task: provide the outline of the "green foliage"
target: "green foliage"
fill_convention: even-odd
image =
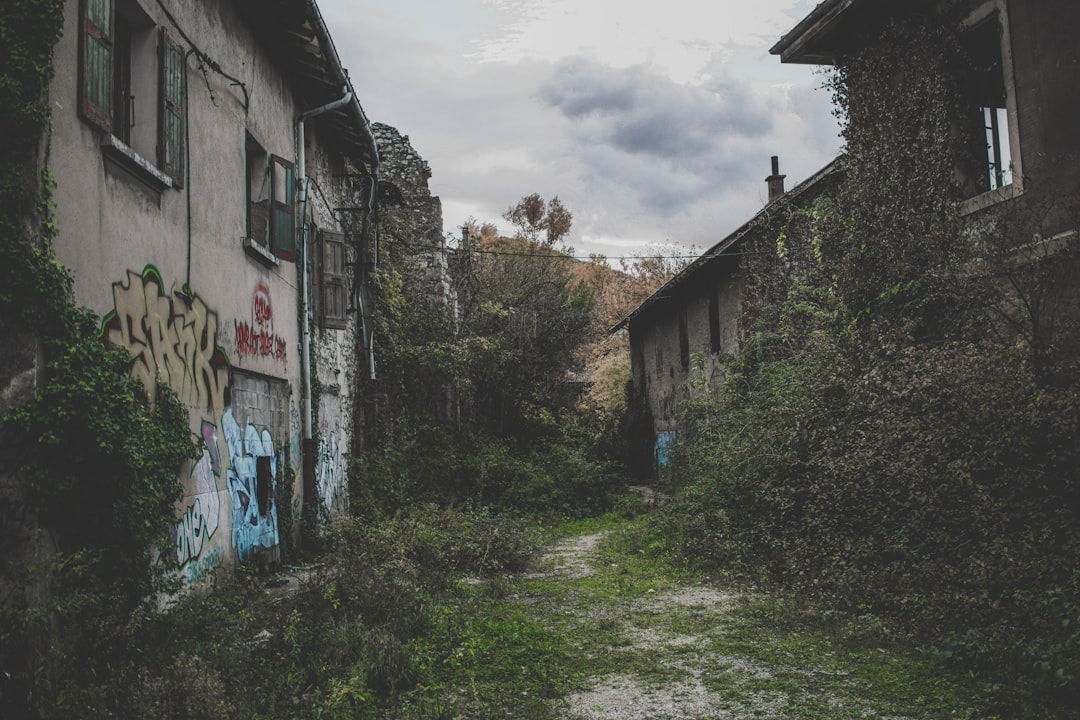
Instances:
[[[561,513],[580,515],[602,507],[613,481],[611,469],[590,452],[588,442],[596,433],[574,433],[577,388],[566,380],[577,350],[588,335],[593,295],[573,283],[572,261],[540,243],[489,237],[457,250],[451,266],[456,287],[457,308],[424,300],[431,290],[413,252],[409,227],[387,220],[381,229],[382,249],[377,279],[378,409],[370,425],[367,449],[349,469],[351,506],[355,514],[373,518],[388,517],[415,502],[434,502],[445,506],[470,500],[491,507],[546,514]]]
[[[79,708],[70,708],[66,717],[158,718],[385,718],[419,687],[433,687],[444,680],[432,661],[441,651],[423,637],[445,638],[446,623],[457,622],[446,609],[470,605],[469,586],[458,583],[461,577],[487,578],[522,569],[537,546],[537,533],[521,521],[471,508],[444,510],[427,504],[376,524],[345,518],[328,526],[325,553],[286,583],[245,568],[219,580],[211,593],[187,595],[162,612],[133,614],[125,625],[108,628],[122,652],[112,656],[111,683],[96,684],[97,696],[81,691]]]
[[[673,473],[673,493],[661,517],[668,546],[688,560],[796,590],[804,597],[856,618],[876,618],[884,633],[912,638],[984,684],[987,711],[1007,717],[1051,716],[1066,709],[1080,688],[1076,625],[1080,594],[1075,568],[1080,564],[1080,459],[1075,442],[1080,395],[1067,285],[1075,275],[1076,248],[1062,248],[1050,261],[1006,262],[1015,242],[1029,242],[1041,219],[1016,217],[1032,212],[1031,203],[1002,210],[982,243],[961,232],[956,201],[965,195],[955,171],[969,159],[955,129],[963,127],[964,63],[953,17],[892,24],[864,51],[844,59],[831,82],[847,130],[846,178],[834,201],[822,201],[794,216],[778,240],[748,263],[748,275],[761,289],[752,333],[719,393],[690,403]]]
[[[6,712],[19,717],[108,717],[117,689],[130,679],[117,669],[126,659],[127,641],[156,594],[171,589],[176,576],[169,564],[169,530],[180,488],[177,478],[182,463],[195,455],[186,410],[173,393],[164,388],[149,402],[141,385],[129,376],[130,360],[123,351],[108,350],[100,340],[96,318],[74,304],[71,277],[56,259],[50,246],[55,234],[50,178],[39,175],[41,140],[49,115],[46,91],[52,75],[52,49],[62,30],[63,1],[12,0],[0,15],[0,133],[5,139],[0,155],[0,333],[4,342],[37,359],[11,371],[38,371],[34,399],[10,410],[2,420],[4,474],[11,473],[26,491],[37,525],[52,534],[57,552],[24,572],[0,615],[0,660],[5,668],[0,688]]]

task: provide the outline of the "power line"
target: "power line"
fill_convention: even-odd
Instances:
[[[694,260],[710,257],[759,255],[764,254],[773,254],[768,251],[743,251],[737,252],[727,251],[711,256],[706,253],[691,255],[631,255],[611,256],[602,254],[582,255],[570,255],[559,253],[546,254],[535,252],[521,252],[477,249],[471,248],[446,248],[447,251],[454,253],[468,253],[478,255],[513,257],[528,257],[539,259],[588,261],[593,260],[617,260],[621,261],[646,260]],[[439,248],[423,244],[398,241],[394,244],[421,250],[419,254],[439,251]]]

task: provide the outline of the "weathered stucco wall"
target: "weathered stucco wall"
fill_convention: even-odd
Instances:
[[[66,3],[64,34],[55,51],[56,74],[50,90],[53,120],[47,167],[56,181],[57,258],[73,272],[76,298],[104,317],[103,335],[132,354],[134,374],[149,387],[157,380],[172,386],[191,411],[191,431],[205,446],[201,457],[180,473],[185,490],[175,529],[175,552],[185,579],[194,583],[216,567],[254,559],[273,562],[280,558],[282,514],[288,512],[298,537],[304,495],[301,471],[302,390],[299,258],[245,250],[243,239],[248,232],[249,151],[253,140],[261,152],[297,164],[296,120],[304,110],[281,68],[226,2],[170,3],[171,19],[156,2],[141,2],[140,10],[154,26],[185,37],[241,85],[199,62],[196,54],[186,54],[187,170],[182,186],[162,187],[110,160],[101,143],[109,136],[85,121],[78,114],[79,3]],[[325,443],[316,470],[325,481],[319,502],[336,511],[344,510],[343,473],[351,423],[334,416],[352,411],[347,368],[355,342],[348,329],[320,335],[316,348],[320,383],[331,397],[317,419]],[[344,161],[321,149],[317,124],[311,124],[308,164],[324,193],[348,204],[342,190]],[[134,101],[136,123],[157,123],[154,105],[137,96]],[[313,212],[318,227],[336,227],[331,214]],[[285,493],[285,482],[293,470],[298,474],[291,496]],[[281,182],[281,197],[295,198],[294,189]],[[153,151],[140,152],[151,166],[157,162]]]

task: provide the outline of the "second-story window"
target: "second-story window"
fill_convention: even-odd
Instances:
[[[966,174],[967,191],[970,196],[1011,186],[1016,180],[1017,151],[1014,146],[1015,130],[1010,124],[1009,92],[1007,81],[1009,74],[1003,49],[1006,40],[1001,12],[996,10],[992,2],[983,7],[985,16],[970,23],[963,35],[964,50],[970,63],[969,87],[972,93],[973,113],[971,128],[972,145],[971,160],[974,164]]]
[[[79,114],[85,121],[107,134],[108,145],[124,148],[124,152],[139,161],[152,164],[176,186],[182,186],[185,154],[184,49],[162,28],[158,28],[136,0],[80,0]]]
[[[346,246],[344,234],[323,230],[319,231],[320,289],[322,323],[324,327],[342,329],[346,327],[347,301],[346,263]]]
[[[292,163],[269,153],[249,134],[245,142],[247,197],[247,237],[278,257],[290,261],[295,259],[296,242],[294,200],[295,171]]]

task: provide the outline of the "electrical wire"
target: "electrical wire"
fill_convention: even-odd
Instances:
[[[587,260],[616,260],[623,261],[646,260],[695,260],[710,257],[775,254],[768,251],[741,251],[737,252],[727,251],[712,256],[706,253],[691,255],[631,255],[611,256],[602,254],[584,255],[570,255],[558,253],[544,254],[537,252],[523,252],[488,250],[469,248],[446,248],[446,251],[453,253],[467,253],[477,255],[514,257],[529,257],[537,259],[589,261]],[[422,244],[397,241],[393,244],[418,250],[417,255],[439,251],[439,248]]]

